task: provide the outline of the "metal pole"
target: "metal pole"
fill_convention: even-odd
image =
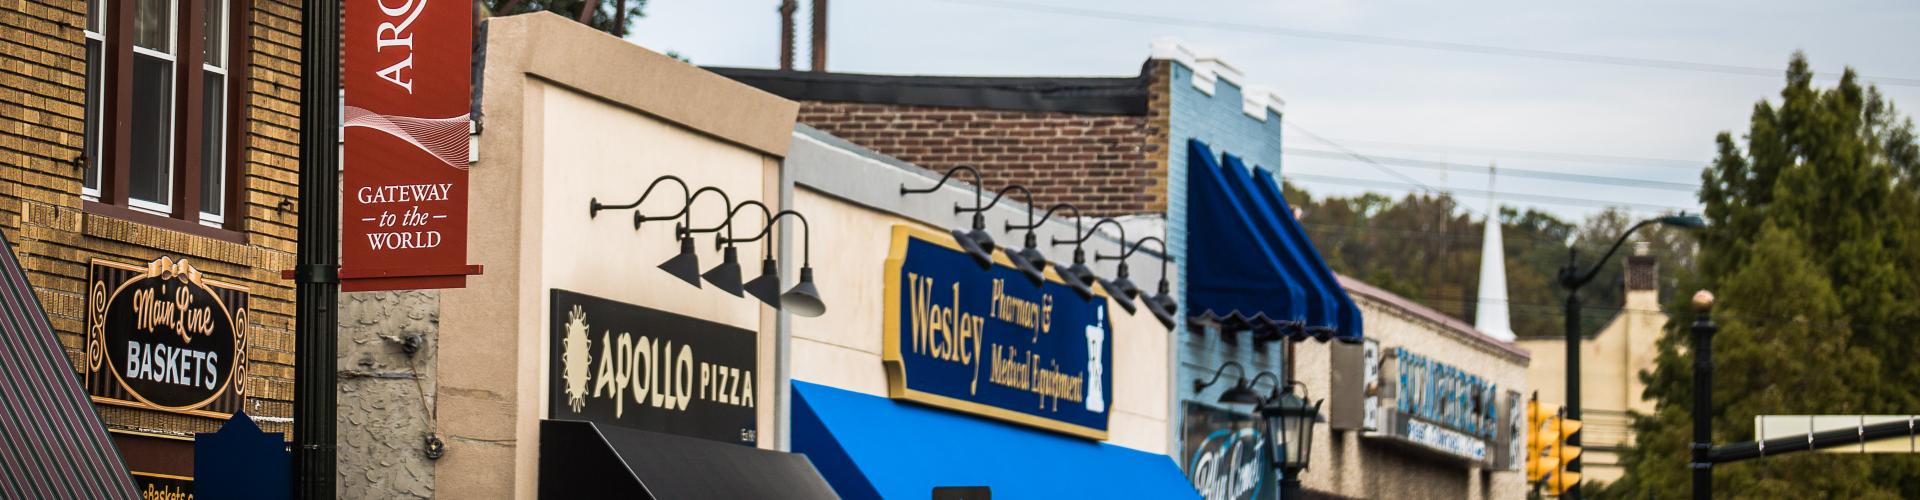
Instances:
[[[294,499],[335,499],[336,441],[336,357],[338,278],[338,146],[339,38],[340,0],[305,0],[302,18],[303,55],[302,59],[300,169],[297,239],[295,389],[293,435]]]
[[[1281,480],[1280,495],[1280,500],[1297,500],[1301,498],[1301,483],[1298,478],[1300,472],[1299,468],[1290,467],[1285,469],[1284,475]]]
[[[1717,330],[1710,317],[1711,298],[1709,294],[1704,304],[1699,295],[1694,299],[1699,314],[1691,328],[1691,349],[1693,356],[1693,441],[1691,445],[1691,467],[1694,499],[1703,500],[1712,498],[1712,462],[1710,458],[1713,408],[1711,398],[1713,368],[1712,361],[1712,337]]]
[[[1566,280],[1562,281],[1568,292],[1565,305],[1566,375],[1566,388],[1565,417],[1577,420],[1581,418],[1581,327],[1580,314],[1582,309],[1578,289],[1586,283],[1572,280],[1578,271],[1578,251],[1570,249],[1568,263],[1564,271]],[[1577,456],[1563,466],[1567,472],[1577,473],[1581,472],[1581,459]],[[1577,485],[1563,494],[1563,498],[1578,500],[1581,496]],[[1567,445],[1580,446],[1579,432],[1565,439]]]

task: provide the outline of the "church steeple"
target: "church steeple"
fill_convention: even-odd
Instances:
[[[1511,329],[1507,285],[1504,267],[1503,237],[1499,217],[1499,207],[1492,198],[1493,171],[1489,171],[1489,200],[1484,230],[1475,324],[1476,329],[1502,341],[1514,341],[1515,335]]]

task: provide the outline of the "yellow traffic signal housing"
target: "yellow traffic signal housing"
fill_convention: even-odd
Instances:
[[[1550,429],[1551,445],[1547,454],[1541,461],[1552,472],[1544,482],[1545,489],[1550,494],[1559,495],[1578,486],[1581,474],[1564,470],[1565,464],[1569,463],[1580,455],[1582,451],[1581,447],[1568,445],[1566,441],[1583,427],[1581,421],[1567,418],[1562,414],[1551,418],[1546,428]]]
[[[1554,470],[1554,464],[1544,461],[1543,457],[1551,441],[1544,427],[1557,411],[1545,408],[1539,403],[1536,392],[1527,404],[1526,411],[1527,424],[1525,466],[1526,481],[1530,483],[1541,481],[1548,474]]]

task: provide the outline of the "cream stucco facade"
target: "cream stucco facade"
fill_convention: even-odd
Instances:
[[[589,218],[589,200],[623,203],[635,200],[654,178],[675,174],[692,187],[717,186],[738,200],[775,200],[779,165],[798,106],[547,13],[489,21],[478,161],[471,170],[470,260],[485,266],[485,274],[471,278],[466,288],[443,292],[437,408],[437,431],[447,438],[447,454],[438,464],[437,496],[452,498],[533,498],[537,487],[538,422],[546,417],[550,290],[564,289],[757,331],[760,367],[773,367],[775,315],[751,299],[741,299],[712,288],[697,289],[671,279],[653,267],[677,253],[671,221],[634,228],[632,212],[608,212]],[[640,209],[673,214],[684,199],[677,187],[665,186]],[[756,373],[756,400],[773,402],[774,372],[763,368]],[[709,209],[694,211],[694,224],[707,227],[721,222],[720,201],[703,199]],[[760,428],[770,429],[775,405],[759,404]],[[717,248],[696,244],[702,261],[719,262]],[[759,245],[740,247],[743,262],[757,262]]]
[[[1651,370],[1658,354],[1657,342],[1669,318],[1661,309],[1654,280],[1654,259],[1643,254],[1628,257],[1627,290],[1623,310],[1604,328],[1581,343],[1581,376],[1583,475],[1585,480],[1601,483],[1617,480],[1625,473],[1619,465],[1619,449],[1632,443],[1630,412],[1650,414],[1654,411],[1653,402],[1643,399],[1645,387],[1639,376],[1642,371]],[[1558,406],[1566,403],[1566,341],[1561,338],[1520,339],[1520,344],[1535,355],[1526,376],[1543,404]]]
[[[832,307],[822,317],[793,321],[791,328],[791,378],[880,397],[888,397],[888,379],[882,363],[885,301],[882,284],[895,226],[909,226],[940,235],[967,222],[953,215],[952,205],[974,203],[972,186],[953,183],[935,193],[903,198],[897,189],[904,184],[919,188],[935,183],[931,173],[837,141],[816,131],[796,132],[787,166],[792,183],[791,208],[806,214],[814,231],[812,261],[818,287],[833,291]],[[1112,306],[1113,398],[1108,431],[1110,443],[1156,454],[1169,454],[1171,353],[1168,330],[1144,310],[1129,315]],[[1153,283],[1159,279],[1157,259],[1138,253],[1131,263],[1138,283]],[[1004,200],[987,214],[994,227],[1002,220],[1025,221],[1026,206]],[[1054,221],[1038,232],[1041,241],[1069,237],[1073,224]],[[1098,237],[1086,244],[1088,253],[1117,254],[1120,250],[1114,240]],[[994,237],[1003,244],[1016,244],[1024,233],[995,232]],[[1111,266],[1095,266],[1111,276]]]
[[[1363,436],[1363,430],[1336,430],[1323,423],[1315,431],[1310,469],[1300,476],[1305,489],[1352,498],[1414,498],[1523,499],[1528,487],[1518,470],[1492,470],[1460,458],[1454,458],[1401,443]],[[1528,351],[1478,332],[1472,326],[1370,285],[1343,277],[1341,282],[1362,312],[1367,340],[1379,342],[1383,349],[1399,347],[1480,376],[1505,391],[1527,392]],[[1312,399],[1355,398],[1360,394],[1329,394],[1332,388],[1332,345],[1312,342],[1294,343],[1294,378],[1304,383]]]

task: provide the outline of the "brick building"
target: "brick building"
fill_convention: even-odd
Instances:
[[[300,6],[293,0],[38,0],[0,4],[0,173],[0,230],[13,244],[63,346],[138,480],[191,480],[191,433],[214,431],[234,412],[245,411],[270,432],[289,432],[293,386],[293,287],[279,275],[294,265],[297,184]],[[118,292],[146,286],[201,298],[159,303],[219,316],[200,328],[174,323],[182,331],[216,338],[174,349],[114,352],[115,343],[154,348],[166,340],[121,335],[149,335],[166,322],[146,322],[129,334],[110,326],[131,301]],[[152,356],[200,353],[193,375],[176,365],[151,365]]]
[[[1165,212],[1168,202],[1168,77],[1171,61],[1156,59],[1145,62],[1138,76],[1105,78],[945,77],[872,75],[709,67],[720,74],[802,103],[798,121],[871,150],[937,171],[960,165],[975,166],[983,174],[986,185],[1022,184],[1033,190],[1037,207],[1071,202],[1092,217]]]

